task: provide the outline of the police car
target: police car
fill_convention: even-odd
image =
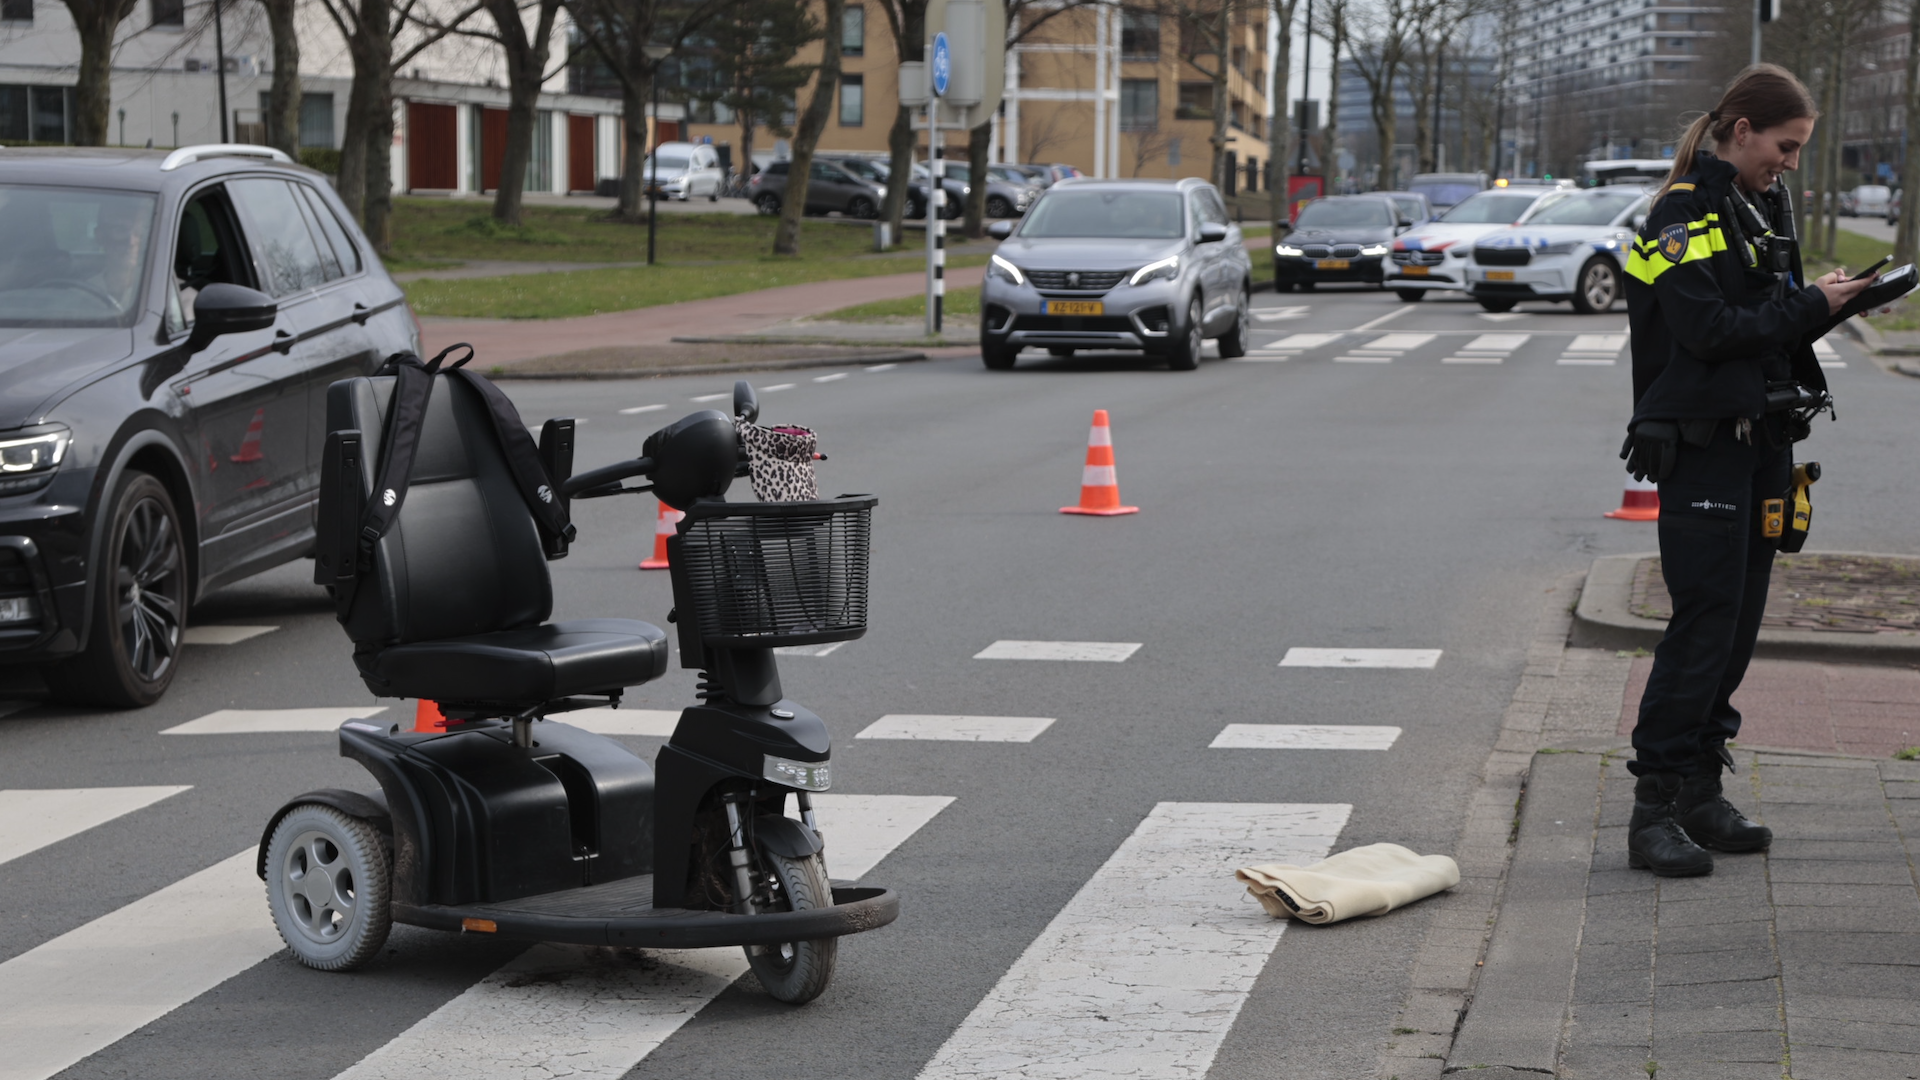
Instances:
[[[1476,240],[1526,219],[1526,215],[1569,195],[1570,185],[1566,188],[1542,186],[1503,186],[1476,193],[1459,202],[1436,219],[1395,238],[1385,270],[1385,285],[1406,302],[1422,300],[1429,291],[1462,291],[1466,286],[1464,275],[1467,258]]]
[[[1623,292],[1624,268],[1637,226],[1645,221],[1652,188],[1615,185],[1576,192],[1530,214],[1524,223],[1477,239],[1466,268],[1467,291],[1489,312],[1506,312],[1523,300],[1569,301],[1582,315],[1610,311]]]

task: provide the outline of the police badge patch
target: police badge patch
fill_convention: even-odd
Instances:
[[[1685,223],[1676,223],[1661,230],[1658,237],[1660,253],[1674,264],[1680,263],[1688,248],[1688,229]]]

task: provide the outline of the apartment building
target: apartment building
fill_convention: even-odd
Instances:
[[[1198,5],[1132,8],[1114,4],[1092,4],[1057,13],[1024,30],[1017,22],[1008,29],[1021,40],[1007,55],[1004,101],[992,120],[991,159],[1071,164],[1090,176],[1178,178],[1209,175],[1213,126],[1211,70],[1219,47],[1212,37],[1217,19]],[[884,153],[899,104],[898,57],[884,13],[857,1],[848,3],[841,28],[842,76],[820,147],[823,151]],[[1260,5],[1241,5],[1229,33],[1228,134],[1229,190],[1260,187],[1269,156],[1267,140],[1268,23]],[[723,107],[689,101],[690,136],[732,145],[742,141],[738,122]],[[958,127],[942,130],[943,155],[965,156],[968,134]],[[778,137],[761,124],[752,135],[757,158],[773,150]],[[923,125],[916,133],[916,155],[925,156],[927,143]],[[799,63],[816,62],[819,46],[801,52]],[[812,84],[799,91],[798,103],[811,100]]]

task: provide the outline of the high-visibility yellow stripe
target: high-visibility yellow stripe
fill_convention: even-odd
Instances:
[[[1694,191],[1696,186],[1692,183],[1674,183],[1668,187],[1668,191]]]
[[[1647,246],[1636,245],[1630,254],[1625,270],[1628,276],[1650,285],[1662,274],[1674,266],[1709,259],[1717,252],[1729,250],[1724,234],[1719,228],[1713,228],[1703,233],[1690,235],[1686,251],[1676,263],[1657,253],[1657,240]]]

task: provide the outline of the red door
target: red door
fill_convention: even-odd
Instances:
[[[596,185],[596,117],[570,114],[568,118],[568,189],[575,192],[592,192]]]
[[[481,178],[483,190],[491,191],[499,189],[505,149],[507,140],[508,110],[483,107],[481,122]]]
[[[452,105],[409,102],[407,114],[407,148],[408,184],[410,190],[452,190],[457,188],[457,107]]]

